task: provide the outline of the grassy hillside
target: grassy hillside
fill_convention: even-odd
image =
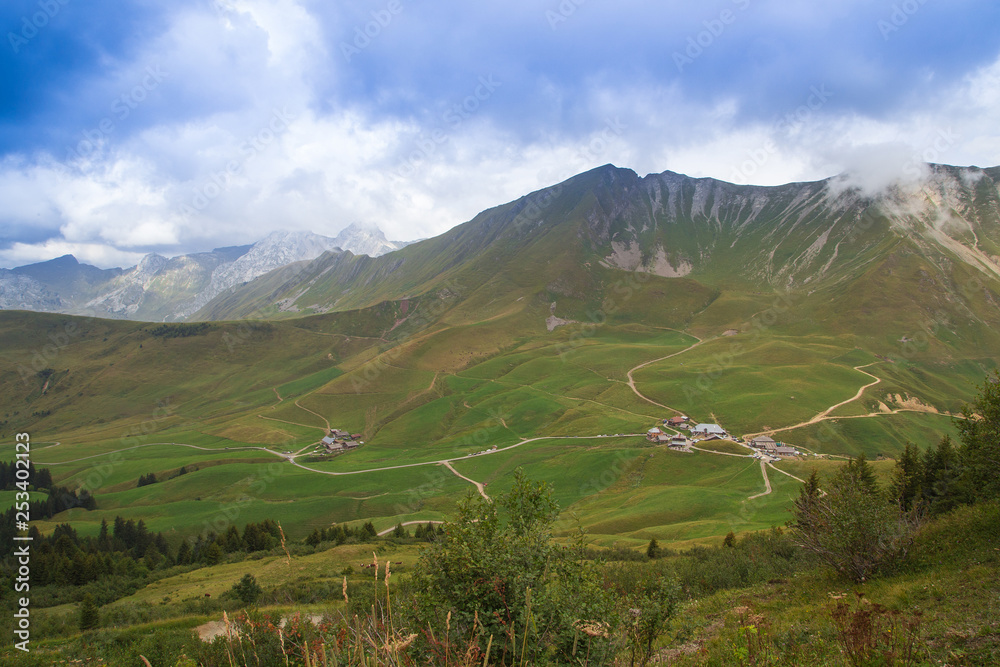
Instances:
[[[798,337],[782,333],[782,321],[763,334],[698,330],[698,335],[650,324],[564,324],[549,332],[543,323],[551,310],[537,300],[515,301],[492,320],[467,324],[463,304],[443,298],[429,316],[398,323],[428,305],[392,302],[354,313],[335,313],[279,322],[149,325],[20,313],[0,314],[5,364],[0,389],[4,396],[3,438],[25,429],[33,435],[35,464],[50,467],[58,484],[91,490],[99,498],[97,511],[72,510],[38,525],[47,532],[59,521],[70,521],[84,534],[95,534],[102,519],[140,518],[175,541],[227,525],[278,517],[290,538],[300,539],[316,527],[369,517],[381,530],[401,520],[445,519],[458,499],[475,488],[439,462],[450,459],[456,472],[491,489],[504,489],[518,466],[553,483],[567,519],[565,534],[581,523],[602,543],[640,544],[651,538],[687,544],[736,530],[755,530],[782,523],[794,480],[771,470],[772,493],[752,499],[766,489],[757,461],[730,456],[747,450],[683,454],[652,446],[641,435],[678,409],[698,421],[717,421],[735,433],[793,427],[846,400],[823,421],[777,433],[774,437],[821,454],[895,455],[909,440],[924,446],[955,430],[948,415],[974,394],[973,380],[988,358],[949,364],[884,358],[860,348],[847,336]],[[364,446],[345,454],[327,457],[315,447],[328,425],[363,434]],[[29,366],[38,339],[72,331],[39,373]],[[652,277],[633,292],[633,302],[653,304],[666,279]],[[137,478],[150,472],[163,482],[137,489]],[[849,401],[874,376],[882,381]]]
[[[909,441],[923,448],[956,431],[953,420],[997,361],[1000,337],[1000,281],[991,258],[1000,237],[996,169],[973,183],[963,171],[935,166],[918,207],[913,193],[891,192],[874,199],[832,190],[826,182],[766,188],[743,187],[668,173],[643,177],[609,165],[488,211],[444,234],[375,259],[343,252],[275,272],[210,302],[200,318],[253,317],[249,320],[151,324],[15,312],[0,312],[0,440],[28,430],[35,444],[34,462],[51,467],[56,482],[96,493],[99,510],[60,515],[92,533],[102,518],[125,512],[177,538],[209,530],[211,518],[239,502],[238,524],[265,516],[283,517],[290,536],[302,537],[314,527],[366,517],[388,527],[401,519],[440,519],[475,482],[503,489],[519,464],[554,482],[566,509],[606,542],[657,539],[684,542],[779,523],[792,479],[772,472],[768,495],[760,465],[734,451],[680,454],[652,447],[641,435],[677,412],[726,427],[735,436],[765,432],[817,455],[897,455]],[[361,448],[331,457],[317,446],[329,426],[361,434]],[[151,472],[164,482],[137,489],[138,477]]]

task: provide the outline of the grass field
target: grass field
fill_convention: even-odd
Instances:
[[[0,313],[3,438],[26,428],[39,445],[33,460],[52,469],[56,483],[90,490],[98,496],[98,511],[72,510],[41,526],[67,520],[93,535],[102,518],[135,517],[176,539],[228,523],[279,518],[290,536],[302,537],[315,527],[370,517],[381,529],[401,520],[445,518],[472,486],[435,462],[451,458],[459,473],[502,492],[517,467],[554,485],[564,512],[604,542],[656,539],[679,543],[780,524],[795,480],[772,472],[773,494],[746,501],[764,488],[758,462],[719,454],[747,453],[734,443],[701,443],[718,454],[665,452],[638,438],[552,439],[643,432],[673,413],[653,402],[681,410],[697,421],[716,421],[735,434],[802,423],[842,401],[829,420],[779,433],[776,438],[820,453],[894,455],[909,441],[924,447],[955,431],[950,416],[928,412],[881,413],[919,404],[940,413],[958,411],[992,361],[987,357],[940,360],[918,357],[886,361],[849,335],[802,335],[774,327],[756,331],[739,325],[769,301],[761,296],[730,294],[708,301],[691,332],[616,319],[599,326],[572,323],[549,332],[533,323],[549,309],[532,301],[498,307],[481,302],[491,318],[470,324],[472,302],[423,330],[405,331],[394,341],[374,334],[400,315],[396,306],[356,319],[325,315],[274,323],[213,323],[196,335],[164,338],[147,325],[18,313]],[[361,449],[333,457],[315,456],[313,447],[328,425],[364,435]],[[77,328],[43,373],[24,371],[39,337],[64,331],[70,323]],[[490,455],[468,458],[469,454],[541,437],[549,438]],[[652,307],[654,295],[646,286],[630,307]],[[856,400],[849,400],[873,378],[853,367],[860,366],[882,380]],[[160,483],[136,489],[138,477],[154,472]],[[286,452],[299,453],[298,462],[318,472],[298,468],[286,461]],[[638,395],[628,385],[629,370],[658,359],[633,373]],[[722,337],[723,325],[741,333]]]

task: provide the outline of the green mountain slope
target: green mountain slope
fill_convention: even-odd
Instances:
[[[934,167],[922,188],[867,198],[828,181],[768,188],[744,187],[668,173],[643,177],[607,166],[486,212],[447,233],[375,259],[344,252],[284,267],[215,298],[199,315],[208,322],[158,325],[7,311],[0,313],[0,438],[25,429],[43,446],[35,460],[52,465],[58,483],[87,487],[100,497],[98,512],[71,511],[66,518],[88,531],[125,510],[155,528],[190,535],[239,502],[238,523],[279,515],[292,536],[331,523],[371,517],[380,525],[445,517],[473,480],[503,489],[518,464],[553,482],[564,506],[603,541],[697,540],[729,531],[731,513],[752,508],[743,529],[766,527],[782,516],[796,482],[773,473],[768,495],[757,461],[710,453],[678,454],[653,448],[641,435],[675,411],[723,425],[734,435],[770,432],[778,439],[823,454],[897,454],[909,440],[924,446],[955,430],[952,420],[996,363],[1000,342],[1000,285],[997,274],[1000,171]],[[329,425],[362,434],[364,447],[329,457],[315,448]],[[184,465],[196,471],[140,490],[134,480],[149,472],[168,478]],[[804,462],[781,464],[798,476],[809,475]]]
[[[354,308],[456,288],[461,291],[470,322],[487,318],[499,302],[509,304],[525,296],[558,302],[553,314],[566,319],[592,319],[604,309],[617,283],[635,274],[688,279],[686,289],[729,298],[719,302],[737,316],[744,314],[737,303],[755,295],[782,293],[795,303],[808,328],[849,333],[882,334],[888,321],[900,338],[930,327],[947,328],[970,345],[995,344],[999,312],[995,296],[1000,285],[1000,169],[978,170],[934,165],[925,184],[870,197],[839,187],[836,180],[771,187],[738,186],[710,179],[694,179],[669,172],[640,178],[632,171],[606,166],[486,212],[444,234],[376,259],[348,255],[326,255],[308,264],[282,269],[216,299],[195,316],[199,319],[232,319],[249,316],[285,317]],[[712,320],[725,325],[725,312]]]

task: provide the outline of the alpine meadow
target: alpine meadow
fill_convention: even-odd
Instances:
[[[211,667],[972,667],[1000,665],[1000,165],[1000,3],[884,0],[790,3],[777,0],[462,2],[259,0],[135,1],[9,0],[0,14],[0,446],[0,666]]]
[[[103,641],[117,642],[115,629],[146,623],[178,636],[227,608],[226,592],[252,571],[279,614],[325,615],[344,606],[341,584],[373,550],[419,571],[412,526],[437,536],[436,526],[469,517],[463,504],[516,493],[518,474],[550,488],[551,540],[597,561],[644,555],[651,540],[676,567],[723,542],[781,530],[810,471],[832,480],[843,462],[861,456],[888,487],[906,448],[933,449],[943,437],[959,443],[967,421],[988,413],[966,410],[996,367],[1000,285],[1000,171],[935,166],[923,187],[870,199],[826,182],[755,188],[667,173],[641,178],[608,165],[483,213],[450,232],[376,258],[337,251],[290,269],[278,269],[213,299],[187,322],[162,324],[20,311],[2,312],[4,437],[30,432],[33,469],[47,469],[55,508],[31,522],[33,535],[69,535],[47,548],[54,554],[44,608],[35,610],[62,649],[76,630],[77,600],[91,594],[101,608]],[[101,565],[101,540],[129,552],[129,566]],[[794,449],[788,454],[755,447],[763,435]],[[246,544],[248,525],[271,529],[254,549]],[[720,425],[723,437],[694,434],[703,422]],[[129,521],[151,538],[128,546]],[[697,632],[690,619],[672,631],[689,637]],[[609,564],[603,576],[626,576]]]

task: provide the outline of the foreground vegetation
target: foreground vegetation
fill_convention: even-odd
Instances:
[[[645,659],[683,665],[992,665],[1000,656],[1000,604],[995,597],[1000,583],[1000,504],[994,501],[958,507],[929,521],[918,531],[907,560],[860,586],[824,567],[795,545],[791,532],[778,529],[680,553],[665,551],[653,560],[635,550],[592,551],[546,546],[550,567],[499,570],[488,579],[476,579],[476,568],[529,546],[532,540],[508,541],[522,529],[505,522],[470,533],[458,529],[420,554],[404,540],[382,544],[364,571],[340,567],[364,557],[361,544],[283,557],[252,562],[203,568],[209,581],[230,580],[228,592],[199,603],[192,594],[188,612],[143,622],[137,603],[101,609],[98,628],[41,641],[28,655],[5,654],[22,665],[48,665],[59,659],[81,660],[83,664],[141,665],[140,654],[154,665],[312,665],[327,664],[642,664]],[[295,581],[303,565],[316,577],[320,562],[337,571],[322,584]],[[196,638],[193,627],[221,618],[216,639],[206,643]],[[272,568],[290,573],[284,584],[270,585]],[[65,609],[70,626],[82,620],[80,607]],[[468,559],[469,567],[456,572],[449,563]],[[544,510],[544,492],[528,499]],[[469,511],[484,510],[470,499]],[[255,592],[247,580],[264,584]],[[476,543],[479,551],[462,551]]]

